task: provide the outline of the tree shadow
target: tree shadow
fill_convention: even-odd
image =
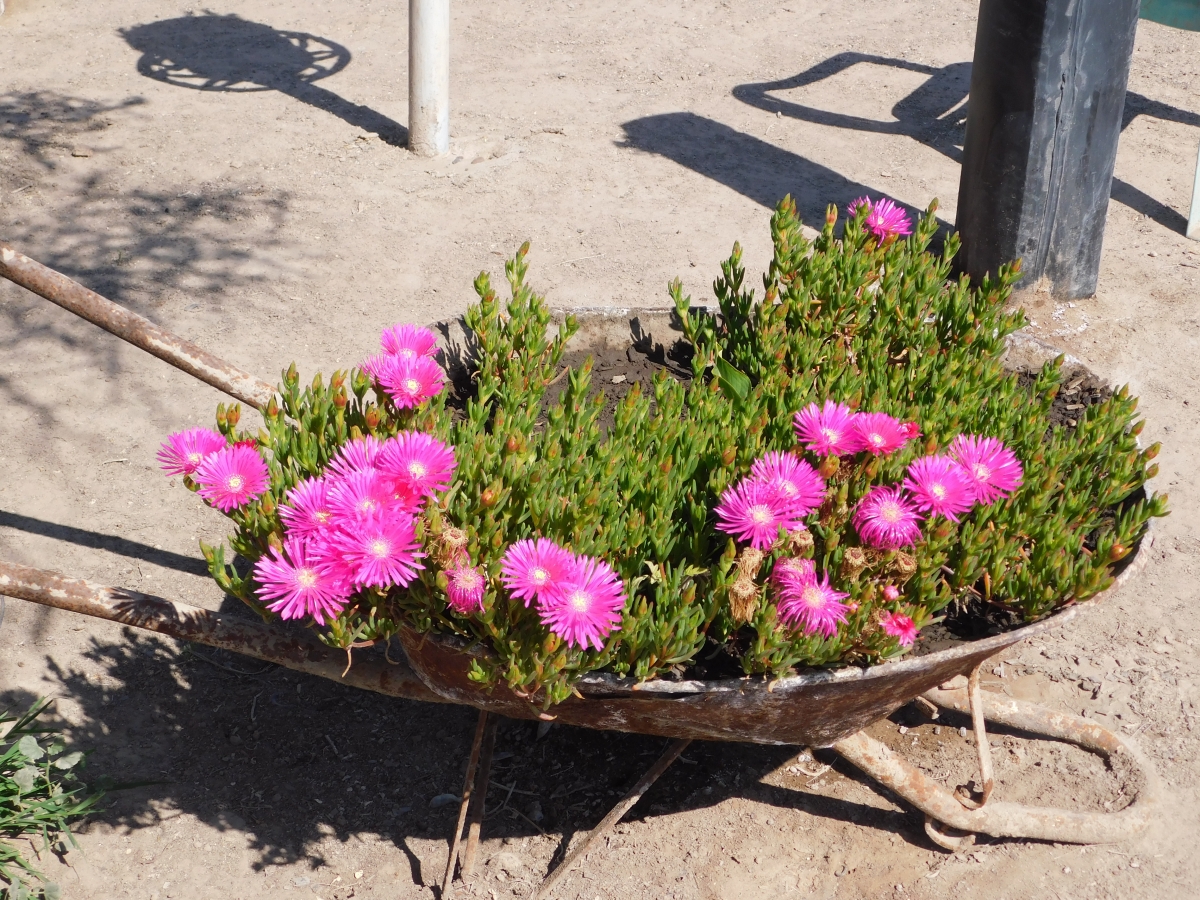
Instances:
[[[162,321],[164,311],[197,312],[201,317],[220,313],[228,291],[266,285],[270,278],[259,262],[284,248],[280,233],[292,199],[287,192],[207,184],[123,190],[116,186],[106,166],[89,166],[76,187],[50,207],[44,203],[40,185],[55,169],[62,170],[74,147],[87,141],[87,153],[102,158],[120,148],[108,129],[115,119],[140,105],[137,99],[111,106],[48,92],[0,94],[0,164],[0,187],[6,187],[4,209],[8,221],[3,238],[23,252],[137,313]],[[162,400],[153,390],[121,378],[121,340],[102,335],[94,325],[68,317],[42,314],[48,302],[0,281],[6,302],[0,304],[0,356],[16,354],[22,344],[42,339],[84,358],[112,380],[114,393],[135,394],[149,408],[161,408]],[[63,411],[39,399],[17,379],[0,374],[0,402],[33,409],[42,424],[61,420]]]
[[[119,793],[93,819],[123,830],[150,827],[177,813],[189,813],[219,831],[240,833],[257,856],[255,870],[301,862],[315,869],[328,862],[328,845],[370,836],[394,845],[408,860],[413,882],[433,885],[441,872],[425,871],[411,847],[411,838],[449,840],[458,810],[457,803],[434,798],[458,793],[476,718],[475,709],[386,698],[207,647],[198,651],[127,628],[122,642],[93,641],[82,657],[90,666],[46,660],[55,692],[79,704],[81,724],[66,729],[74,745],[95,749],[87,772],[119,782],[158,781],[154,785]],[[538,739],[536,722],[501,721],[482,836],[488,840],[560,833],[564,847],[576,831],[591,829],[664,750],[663,739],[561,726]],[[759,783],[795,755],[796,748],[698,742],[651,789],[628,817],[642,819],[712,806],[734,796],[892,832],[925,847],[919,821],[909,814]],[[102,678],[84,669],[101,667]],[[846,766],[847,776],[863,778]]]
[[[407,128],[368,107],[351,102],[313,83],[343,70],[352,59],[349,49],[328,39],[301,32],[284,31],[231,14],[221,15],[208,12],[198,16],[191,15],[133,26],[119,32],[129,45],[142,54],[136,65],[140,74],[159,81],[203,91],[234,92],[276,91],[331,114],[396,146],[407,145]]]
[[[742,84],[732,89],[733,96],[757,109],[816,124],[867,133],[908,136],[961,164],[968,109],[971,62],[961,62],[935,67],[899,59],[855,52],[845,52],[833,56],[790,78],[771,82]],[[928,75],[927,81],[892,106],[893,121],[882,121],[825,110],[778,97],[771,93],[803,88],[843,72],[858,64],[879,65]],[[1114,177],[1110,197],[1173,231],[1181,233],[1187,229],[1184,216],[1125,181]],[[1127,92],[1122,123],[1122,131],[1139,115],[1200,127],[1200,115],[1143,96],[1135,92]]]

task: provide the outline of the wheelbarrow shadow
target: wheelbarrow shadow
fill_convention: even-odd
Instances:
[[[241,18],[235,14],[221,15],[208,12],[202,15],[165,19],[120,30],[127,43],[142,54],[136,66],[140,74],[155,80],[196,90],[219,92],[257,92],[274,90],[331,114],[396,146],[407,145],[407,130],[403,125],[368,107],[350,101],[314,83],[342,71],[351,61],[351,51],[334,41],[303,32],[282,31],[271,26]]]
[[[411,839],[449,839],[457,811],[463,768],[476,717],[474,709],[385,698],[219,650],[191,647],[126,628],[121,641],[92,640],[89,649],[68,665],[46,658],[56,692],[79,706],[67,735],[78,747],[95,748],[87,772],[119,782],[149,781],[158,783],[113,795],[107,808],[92,818],[128,830],[153,827],[172,814],[187,813],[220,831],[240,834],[256,856],[255,870],[300,862],[315,870],[331,862],[323,848],[328,841],[375,840],[393,844],[403,855],[414,883],[433,885],[440,876],[414,854]],[[499,728],[484,840],[562,834],[558,857],[577,831],[591,828],[664,749],[660,738],[558,726],[539,738],[536,723],[504,720]],[[637,820],[710,807],[736,796],[893,832],[924,848],[919,823],[905,813],[758,783],[793,757],[798,748],[696,742],[629,815]]]

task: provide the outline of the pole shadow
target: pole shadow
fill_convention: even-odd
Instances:
[[[223,92],[257,92],[274,90],[333,115],[398,147],[407,145],[407,128],[371,108],[349,101],[313,82],[338,74],[353,58],[348,48],[324,38],[301,32],[284,31],[234,15],[206,14],[198,16],[186,16],[133,26],[119,31],[128,44],[142,54],[136,65],[140,74],[159,81],[196,90]]]

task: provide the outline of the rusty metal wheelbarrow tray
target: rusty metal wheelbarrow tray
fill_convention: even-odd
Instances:
[[[981,663],[1020,641],[1068,623],[1104,601],[1101,597],[1066,608],[1040,622],[961,646],[875,666],[804,673],[774,681],[752,678],[713,681],[653,681],[641,683],[597,673],[578,681],[578,694],[545,713],[503,686],[483,689],[466,678],[472,655],[488,651],[447,636],[421,635],[406,629],[398,635],[408,662],[381,655],[362,657],[349,667],[345,655],[323,645],[304,629],[223,616],[153,596],[102,586],[17,564],[0,562],[0,594],[96,617],[235,652],[383,694],[417,700],[461,704],[513,718],[551,718],[564,724],[673,738],[829,747],[927,813],[930,837],[948,847],[953,841],[934,829],[932,822],[998,835],[1087,842],[1119,840],[1145,827],[1157,800],[1157,778],[1140,752],[1128,741],[1085,720],[1010,701],[984,699],[977,686]],[[985,786],[983,802],[990,793],[991,772],[983,721],[988,717],[1034,733],[1069,741],[1110,758],[1122,755],[1134,763],[1139,788],[1135,802],[1116,814],[1037,810],[1012,804],[972,805],[935,784],[862,730],[921,697],[938,707],[972,711]],[[0,243],[0,274],[260,410],[272,397],[270,386]],[[596,310],[580,331],[586,341],[622,340],[668,320],[663,310]],[[1111,590],[1132,578],[1145,563],[1153,536],[1147,531]],[[1052,351],[1035,341],[1017,338],[1011,352],[1038,363]],[[442,330],[446,340],[453,340],[457,323]],[[970,673],[971,690],[960,683]]]

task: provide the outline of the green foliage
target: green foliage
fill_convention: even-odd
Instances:
[[[296,481],[318,473],[343,442],[365,433],[385,438],[404,428],[424,429],[455,446],[458,466],[453,486],[420,520],[428,566],[408,590],[363,592],[322,638],[339,647],[386,638],[402,625],[476,640],[492,652],[471,671],[481,686],[501,682],[545,708],[568,697],[578,676],[599,669],[643,679],[683,670],[707,644],[731,649],[747,674],[785,675],[796,666],[873,664],[902,652],[896,640],[878,627],[883,611],[902,609],[921,628],[951,604],[979,598],[1032,620],[1105,589],[1112,581],[1111,567],[1138,541],[1150,517],[1166,514],[1166,497],[1140,495],[1158,448],[1138,449],[1134,399],[1124,390],[1082,412],[1075,428],[1050,427],[1048,414],[1061,378],[1061,360],[1047,363],[1028,386],[1001,365],[1007,337],[1024,324],[1023,313],[1005,311],[1017,269],[1009,266],[977,287],[949,277],[958,239],[951,237],[939,256],[927,251],[936,227],[932,206],[910,239],[877,242],[857,216],[835,237],[835,209],[814,243],[803,238],[793,202],[785,197],[771,221],[774,250],[761,301],[747,288],[738,245],[714,285],[720,316],[696,312],[676,281],[670,291],[693,355],[693,378],[685,383],[660,372],[646,393],[635,387],[619,404],[607,433],[598,425],[604,395],[591,389],[591,363],[560,373],[563,349],[578,327],[571,317],[554,334],[546,304],[526,283],[526,244],[506,266],[510,299],[502,305],[485,273],[474,284],[480,300],[465,315],[477,352],[473,394],[461,411],[447,409],[445,395],[416,411],[397,410],[357,371],[300,389],[294,367],[284,374],[281,408],[269,410],[258,443],[271,451],[271,492],[232,515],[240,528],[232,547],[251,562],[283,537],[276,508]],[[829,499],[807,522],[814,540],[802,548],[777,545],[751,574],[761,583],[776,558],[808,554],[854,604],[849,620],[832,639],[805,635],[780,625],[769,590],[758,590],[748,615],[733,617],[728,594],[743,564],[732,541],[713,529],[717,499],[766,451],[795,449],[793,413],[825,398],[919,423],[925,438],[888,457],[846,458],[826,472]],[[848,521],[870,486],[899,481],[912,458],[944,447],[960,432],[1001,438],[1024,465],[1025,485],[1005,501],[977,509],[958,525],[939,518],[925,523],[923,540],[910,553],[863,548]],[[513,541],[546,536],[576,552],[604,558],[620,573],[630,594],[621,626],[599,651],[567,647],[499,586],[499,559]],[[465,616],[448,609],[438,547],[449,527],[465,531],[467,551],[490,578],[482,614]],[[220,586],[259,610],[250,583],[225,562],[221,548],[204,548]],[[236,407],[217,411],[221,430],[238,440]],[[565,374],[565,388],[555,402],[546,402],[547,388]],[[885,583],[902,587],[900,604],[882,598]]]
[[[23,900],[40,894],[49,900],[60,896],[59,886],[47,883],[31,891],[28,879],[41,879],[41,874],[9,841],[15,838],[40,836],[43,848],[50,849],[63,833],[72,846],[77,846],[67,823],[90,812],[103,797],[103,792],[89,790],[77,781],[75,772],[84,763],[85,753],[78,751],[67,752],[61,736],[36,723],[49,702],[41,699],[24,714],[14,715],[0,711],[0,874],[0,896],[8,900]]]

